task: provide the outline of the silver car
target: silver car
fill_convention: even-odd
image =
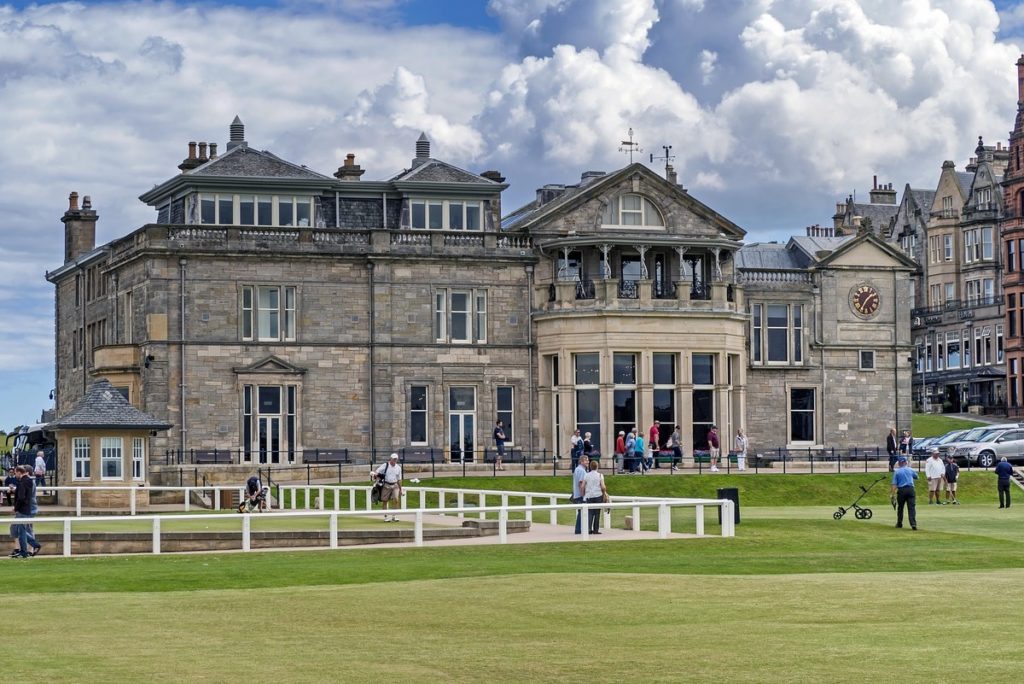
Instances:
[[[1021,427],[1016,423],[1006,423],[1008,424],[988,425],[981,426],[971,429],[955,440],[941,444],[938,448],[942,456],[953,455],[957,454],[958,450],[964,447],[971,446],[988,433],[994,430],[1003,430]]]
[[[994,429],[990,430],[974,443],[963,445],[956,450],[955,457],[970,464],[986,468],[992,467],[1003,455],[1010,461],[1024,460],[1024,429],[1014,427],[1007,429]]]

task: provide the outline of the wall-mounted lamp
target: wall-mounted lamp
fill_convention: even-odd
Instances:
[[[151,365],[151,364],[155,359],[155,357],[151,355],[147,355],[145,358],[144,363],[144,368],[149,369]]]

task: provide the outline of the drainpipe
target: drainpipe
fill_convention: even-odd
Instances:
[[[529,448],[531,452],[535,451],[533,402],[534,393],[533,378],[533,366],[534,354],[532,334],[532,307],[533,285],[533,273],[534,269],[532,265],[527,265],[526,269],[528,288],[527,296],[528,310],[528,324],[527,328],[528,336],[528,355],[529,363],[527,384],[528,408],[529,421],[528,422],[528,440]]]
[[[182,455],[186,452],[186,437],[187,431],[186,408],[186,350],[185,346],[186,334],[185,314],[186,306],[186,296],[185,292],[187,259],[183,257],[179,259],[180,279],[179,289],[180,293],[180,341],[179,345],[180,351],[180,383],[179,387],[180,403],[180,448]]]
[[[81,338],[80,352],[82,356],[82,396],[84,397],[87,392],[90,356],[86,351],[86,310],[87,306],[86,291],[86,281],[85,268],[80,265],[79,269],[81,289],[79,294],[80,296],[80,319],[82,335]]]
[[[119,319],[118,312],[119,308],[118,303],[118,284],[119,280],[118,275],[115,271],[111,277],[113,289],[113,337],[115,344],[120,344],[121,340],[121,337],[118,333],[118,327]]]
[[[899,361],[901,352],[897,351],[894,355],[894,372],[895,420],[894,425],[899,425],[899,374]],[[893,278],[894,321],[895,325],[899,325],[896,319],[896,305],[899,297],[897,275],[895,269],[892,274]],[[897,347],[899,347],[899,339],[897,334],[895,342]],[[961,350],[961,360],[963,357],[963,350]]]
[[[368,353],[369,360],[368,385],[369,419],[369,445],[372,450],[375,446],[374,394],[374,348],[375,326],[374,283],[374,264],[371,260],[367,265],[368,270],[369,330]]]
[[[335,193],[335,228],[340,228],[340,194],[337,190]]]
[[[825,275],[819,272],[817,275],[817,281],[818,296],[816,299],[816,321],[814,337],[815,341],[819,348],[821,375],[821,414],[822,436],[821,445],[827,444],[826,435],[826,422],[824,417],[828,415],[826,411],[825,404],[827,393],[827,380],[824,353],[823,332],[823,311],[822,303],[823,299],[822,286],[822,282]]]
[[[382,193],[382,225],[385,230],[389,229],[388,228],[387,221],[387,206],[386,191]]]

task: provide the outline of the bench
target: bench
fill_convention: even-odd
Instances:
[[[694,464],[710,464],[710,453],[707,451],[695,451],[693,455]],[[731,464],[738,464],[737,454],[734,452],[729,452],[727,456],[728,460]],[[720,462],[724,462],[726,458],[720,457]]]
[[[398,451],[401,463],[421,463],[444,462],[444,454],[443,450],[430,448],[403,448]]]
[[[194,463],[198,465],[205,465],[209,464],[213,465],[228,464],[232,464],[234,461],[232,452],[228,450],[215,450],[198,450],[193,452],[194,458]]]
[[[349,457],[349,451],[346,447],[341,449],[316,449],[311,452],[307,451],[303,453],[303,461],[308,464],[327,464],[332,465],[353,463]]]

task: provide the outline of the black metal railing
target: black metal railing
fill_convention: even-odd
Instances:
[[[676,284],[670,279],[666,279],[660,280],[654,280],[652,283],[652,294],[654,299],[674,299],[676,296]]]
[[[700,281],[693,281],[690,288],[690,296],[691,300],[711,300],[711,288],[708,283]]]
[[[618,299],[638,299],[639,290],[638,281],[632,280],[621,280],[618,284]]]

